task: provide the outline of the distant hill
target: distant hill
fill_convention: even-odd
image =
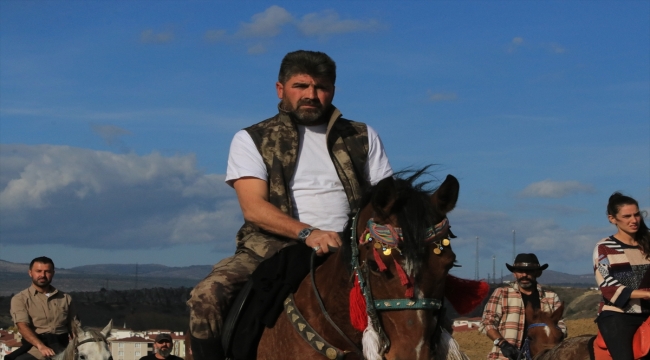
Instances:
[[[121,290],[151,288],[187,287],[192,288],[211,271],[212,265],[197,265],[182,267],[173,267],[157,264],[97,264],[74,267],[69,269],[57,268],[53,284],[65,291],[98,291],[103,288],[110,290]],[[14,263],[0,259],[0,296],[7,296],[17,292],[29,286],[29,279],[27,275],[28,264]],[[551,270],[545,270],[538,281],[544,285],[577,287],[586,288],[594,286],[593,274],[579,275],[568,274]],[[512,281],[512,276],[504,276],[503,280]]]
[[[61,290],[72,293],[78,305],[78,310],[85,325],[94,326],[103,326],[110,318],[114,319],[116,325],[131,327],[135,329],[164,328],[181,331],[186,327],[188,314],[185,303],[191,290],[197,282],[211,271],[211,265],[200,265],[184,267],[171,267],[155,264],[138,264],[136,277],[136,264],[98,264],[57,270],[53,284]],[[593,275],[575,275],[546,270],[539,281],[558,293],[561,299],[565,301],[565,316],[570,319],[594,317],[600,297],[599,291],[585,289],[593,286]],[[28,265],[0,260],[0,328],[11,325],[9,314],[9,296],[22,290],[29,286],[30,280],[27,275]],[[465,316],[472,317],[481,316],[486,300]],[[447,306],[447,315],[451,318],[459,317],[452,307]],[[490,294],[494,289],[497,285],[492,285]],[[511,276],[503,279],[512,280]]]
[[[53,281],[54,286],[64,291],[71,292],[87,292],[98,291],[102,289],[113,290],[122,290],[152,288],[172,288],[185,287],[192,288],[211,271],[212,265],[199,265],[184,267],[171,267],[155,264],[106,264],[75,267],[70,269],[57,268],[55,277]],[[29,265],[0,260],[0,296],[8,296],[16,293],[30,286],[30,280],[27,274]]]
[[[580,275],[568,274],[547,269],[543,271],[542,276],[538,278],[538,282],[544,285],[554,285],[580,287],[587,288],[596,286],[594,275],[592,273]],[[506,281],[511,281],[515,278],[511,275],[496,280],[501,282]]]

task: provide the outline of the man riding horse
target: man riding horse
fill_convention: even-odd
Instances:
[[[492,351],[488,354],[487,359],[518,359],[519,351],[522,347],[528,327],[531,323],[525,316],[527,304],[531,304],[533,309],[540,309],[545,312],[552,313],[562,305],[557,294],[540,286],[536,280],[548,266],[548,264],[540,265],[537,256],[531,253],[523,253],[516,255],[513,265],[505,264],[513,274],[515,281],[508,285],[495,289],[485,307],[479,331],[487,335],[494,344]],[[560,320],[558,326],[566,337],[566,328],[564,321]]]
[[[276,88],[280,101],[277,115],[238,132],[231,143],[226,181],[236,191],[245,221],[237,235],[237,249],[235,255],[217,263],[210,274],[193,289],[189,300],[192,353],[196,360],[225,359],[221,342],[223,321],[233,299],[259,264],[287,246],[300,242],[306,243],[320,256],[328,253],[330,247],[339,247],[341,243],[338,233],[344,229],[349,213],[356,210],[364,188],[392,175],[392,171],[379,136],[369,125],[342,118],[341,112],[331,104],[335,91],[336,69],[334,61],[325,53],[299,50],[287,54],[282,61]]]

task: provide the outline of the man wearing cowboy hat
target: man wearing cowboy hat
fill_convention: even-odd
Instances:
[[[549,290],[543,289],[536,280],[548,266],[548,264],[540,265],[536,255],[531,253],[522,253],[517,255],[512,265],[506,263],[507,268],[513,273],[515,281],[505,286],[495,289],[485,307],[479,331],[489,337],[494,343],[492,350],[488,355],[487,359],[517,359],[525,337],[528,324],[525,318],[525,307],[529,302],[534,309],[540,309],[551,313],[562,305],[557,294]],[[566,327],[563,320],[559,320],[558,325],[566,338]]]

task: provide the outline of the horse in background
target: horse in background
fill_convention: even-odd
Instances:
[[[93,329],[84,330],[78,320],[73,320],[72,326],[73,339],[69,342],[65,350],[51,358],[53,360],[112,360],[112,356],[110,350],[107,339],[112,328],[112,319],[104,329],[100,331]]]
[[[343,237],[343,248],[329,256],[313,275],[303,280],[289,306],[285,303],[285,314],[281,314],[274,327],[265,329],[258,347],[257,358],[267,360],[320,358],[339,359],[411,359],[416,360],[467,359],[449,333],[442,327],[443,299],[445,295],[445,280],[456,259],[449,240],[454,235],[450,232],[447,215],[456,205],[460,183],[450,174],[435,192],[425,190],[427,183],[414,183],[425,173],[426,167],[406,177],[402,174],[379,181],[362,200],[359,213],[351,217]]]
[[[526,322],[529,324],[527,330],[527,337],[524,341],[523,351],[526,359],[555,359],[555,357],[548,355],[550,351],[563,341],[564,335],[557,323],[562,319],[565,304],[561,304],[556,310],[551,313],[545,312],[540,309],[533,309],[531,302],[526,305],[525,314]]]
[[[556,325],[562,316],[563,305],[559,307],[552,315],[538,310],[534,310],[528,305],[526,311],[526,318],[532,324],[528,327],[529,347],[530,351],[522,359],[545,360],[589,360],[593,359],[600,360],[612,360],[605,347],[604,341],[598,335],[582,335],[562,340],[562,333]],[[647,355],[650,348],[650,318],[639,329],[635,337],[635,355],[638,359],[645,358],[643,354]]]

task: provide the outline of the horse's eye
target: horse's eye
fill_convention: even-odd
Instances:
[[[86,360],[86,355],[81,354],[80,356],[79,354],[79,359],[82,360]]]

